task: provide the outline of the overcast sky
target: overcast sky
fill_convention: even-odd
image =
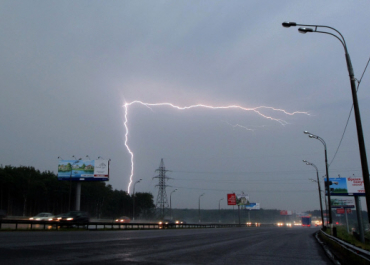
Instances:
[[[162,158],[168,171],[167,195],[177,188],[172,195],[172,208],[197,208],[200,194],[202,208],[217,208],[221,198],[221,208],[231,208],[226,203],[226,193],[248,193],[251,201],[260,203],[262,208],[301,211],[319,209],[317,184],[308,179],[317,177],[315,169],[302,163],[303,158],[319,167],[320,178],[325,175],[324,150],[322,143],[303,134],[304,129],[323,138],[327,143],[330,177],[362,176],[354,118],[352,114],[342,145],[333,161],[334,155],[342,135],[352,103],[350,86],[343,47],[336,38],[321,33],[299,34],[296,28],[282,28],[281,22],[292,21],[303,24],[327,25],[338,29],[346,39],[356,78],[360,79],[370,55],[369,12],[369,1],[304,1],[154,1],[4,1],[0,2],[0,78],[1,82],[0,111],[1,136],[0,141],[0,161],[1,165],[32,166],[42,171],[49,170],[57,173],[58,157],[72,160],[72,156],[95,159],[99,156],[111,159],[110,184],[115,189],[127,191],[131,172],[131,156],[125,144],[125,104],[137,101],[150,104],[169,103],[182,107],[198,104],[216,107],[235,105],[246,108],[271,107],[289,112],[307,112],[292,115],[266,108],[258,109],[260,113],[274,118],[268,119],[253,111],[237,109],[213,109],[201,107],[183,110],[176,109],[168,105],[159,106],[136,103],[127,106],[128,145],[133,154],[133,181],[143,179],[135,187],[136,192],[151,192],[156,200],[158,193],[156,171]],[[370,144],[369,88],[370,74],[367,69],[362,80],[358,94],[366,146]]]

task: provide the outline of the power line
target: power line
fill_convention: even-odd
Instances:
[[[353,107],[353,102],[348,116],[348,117],[343,133],[333,158],[329,164],[329,166],[331,165],[335,158],[338,152],[340,147],[346,131],[349,121],[350,118],[352,113]],[[367,68],[369,64],[370,60],[370,57],[366,65],[361,77],[359,81],[357,79],[358,83],[357,88],[356,90],[356,94],[357,93],[362,79]]]

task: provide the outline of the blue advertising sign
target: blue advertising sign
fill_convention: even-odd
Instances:
[[[58,180],[77,181],[109,181],[109,160],[59,160],[58,169]]]
[[[364,185],[362,177],[358,177],[352,176],[353,177],[339,178],[328,178],[331,183],[329,187],[331,197],[332,196],[365,196],[365,192]],[[325,188],[326,193],[327,195],[327,192]],[[327,178],[325,178],[326,182]]]
[[[245,205],[245,209],[250,210],[260,210],[260,203],[250,203],[249,205]]]

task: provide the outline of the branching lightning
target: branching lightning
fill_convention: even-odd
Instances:
[[[281,119],[275,118],[264,114],[260,111],[264,109],[271,110],[276,112],[280,112],[286,115],[292,116],[296,114],[302,114],[309,115],[309,112],[294,111],[296,112],[288,112],[283,109],[272,108],[274,107],[261,106],[253,108],[248,108],[236,105],[224,106],[212,106],[200,104],[193,105],[182,107],[175,105],[171,103],[146,103],[138,100],[123,104],[124,110],[124,118],[125,136],[124,143],[130,156],[131,164],[131,169],[128,187],[128,192],[129,194],[131,184],[132,184],[134,172],[134,154],[130,148],[128,144],[128,139],[129,131],[127,123],[128,123],[128,112],[129,106],[136,104],[140,104],[149,108],[150,110],[152,106],[168,106],[180,110],[186,110],[194,108],[220,109],[238,109],[244,111],[252,111],[256,113],[264,118],[275,121],[283,125],[287,125],[288,123]],[[240,125],[235,125],[246,129],[248,129]]]
[[[251,129],[245,126],[238,124],[233,125],[228,122],[226,122],[226,123],[234,128],[239,127],[244,129],[248,131],[254,131],[254,129]]]

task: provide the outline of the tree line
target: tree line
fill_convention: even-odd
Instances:
[[[50,171],[41,172],[32,167],[22,166],[17,167],[9,166],[0,166],[0,209],[5,210],[8,216],[31,216],[41,212],[50,212],[54,214],[58,214],[67,212],[75,209],[75,182],[65,181],[58,180],[57,175]],[[132,217],[133,209],[133,196],[122,190],[113,189],[111,185],[99,181],[97,182],[85,182],[81,183],[81,200],[80,209],[89,213],[92,218],[116,218],[120,216],[125,216]],[[135,216],[144,219],[152,218],[155,213],[155,207],[152,193],[135,193]]]

